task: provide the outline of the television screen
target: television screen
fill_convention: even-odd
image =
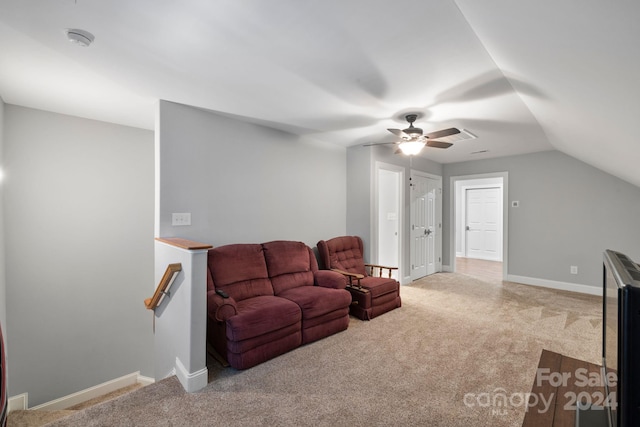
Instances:
[[[617,380],[618,362],[618,285],[614,273],[614,268],[611,260],[605,255],[605,261],[603,271],[603,279],[604,283],[603,292],[603,365],[606,370],[605,378],[615,377]],[[606,395],[612,398],[608,403],[609,425],[612,427],[617,426],[617,420],[616,401],[612,401],[613,397],[617,396],[617,381],[607,381],[606,385]]]
[[[608,249],[604,254],[603,273],[603,340],[602,345],[607,401],[607,409],[609,417],[609,425],[615,427],[640,426],[640,281],[640,267],[625,255]]]

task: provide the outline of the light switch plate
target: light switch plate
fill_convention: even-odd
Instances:
[[[191,214],[189,213],[172,213],[172,226],[187,226],[191,225]]]

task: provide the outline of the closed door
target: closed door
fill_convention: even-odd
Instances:
[[[437,181],[429,178],[413,174],[411,190],[411,279],[414,280],[436,272],[436,201]]]
[[[502,261],[502,200],[501,189],[497,187],[495,188],[478,188],[466,190],[466,256],[470,258],[474,258],[498,261]]]

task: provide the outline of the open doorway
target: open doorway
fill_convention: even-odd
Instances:
[[[451,177],[452,222],[454,226],[453,240],[451,248],[452,271],[474,275],[493,280],[502,280],[507,275],[507,195],[508,177],[507,172],[501,173]]]
[[[402,273],[402,236],[404,212],[404,193],[403,189],[404,177],[404,168],[397,166],[376,161],[375,178],[375,203],[373,227],[373,247],[377,249],[375,255],[377,264],[391,266],[397,266],[398,270],[392,272],[392,276],[401,283]]]

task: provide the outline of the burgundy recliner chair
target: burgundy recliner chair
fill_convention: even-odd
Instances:
[[[326,268],[343,274],[349,282],[346,289],[352,294],[351,314],[363,320],[368,320],[401,306],[400,291],[400,283],[391,277],[392,270],[397,270],[397,267],[389,267],[372,264],[365,264],[363,254],[363,243],[361,238],[357,236],[341,236],[326,241],[322,240],[317,243],[320,259]],[[387,272],[387,277],[383,277],[383,271]]]

